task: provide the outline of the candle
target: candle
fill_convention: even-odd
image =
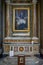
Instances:
[[[32,45],[34,42],[35,41],[32,41]]]

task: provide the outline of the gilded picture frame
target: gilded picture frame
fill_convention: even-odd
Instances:
[[[30,32],[30,8],[13,8],[13,32]]]

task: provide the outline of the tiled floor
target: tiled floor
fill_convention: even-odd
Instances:
[[[15,61],[15,57],[11,57],[7,56],[8,57],[0,58],[0,65],[15,65],[16,62],[16,65],[17,65],[17,62]],[[27,63],[27,64],[24,65],[43,65],[43,59],[42,59],[38,57],[34,57],[36,56],[32,57],[29,57],[29,59]]]

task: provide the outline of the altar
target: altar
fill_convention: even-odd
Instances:
[[[14,55],[19,56],[17,55],[21,55],[21,54],[26,56],[30,55],[34,55],[35,53],[39,53],[39,46],[38,39],[34,39],[33,41],[36,41],[32,43],[31,40],[31,38],[25,37],[14,37],[16,38],[10,37],[8,37],[4,39],[5,44],[4,42],[3,46],[4,44],[4,49],[5,53],[4,51],[5,55],[7,53],[8,55],[10,50],[11,52],[11,48],[14,52]],[[35,44],[35,42],[36,42],[36,43]]]

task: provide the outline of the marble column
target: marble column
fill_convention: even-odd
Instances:
[[[36,6],[37,0],[33,0],[33,37],[34,37],[38,36],[36,34]]]

